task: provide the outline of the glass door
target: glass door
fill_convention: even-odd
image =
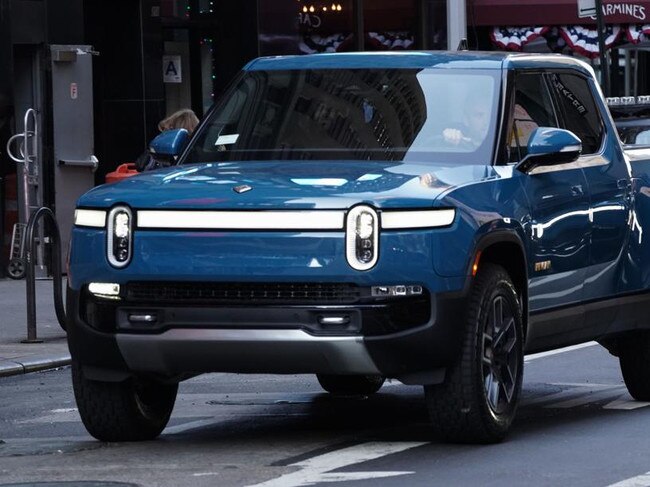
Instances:
[[[217,37],[218,20],[214,0],[161,0],[161,15],[163,27],[163,78],[165,89],[166,115],[170,115],[179,109],[190,108],[200,117],[209,109],[213,102],[215,94],[215,82],[217,78],[215,58],[215,44]]]

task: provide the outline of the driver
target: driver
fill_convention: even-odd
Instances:
[[[462,123],[458,125],[445,128],[442,133],[442,137],[447,144],[462,147],[468,147],[474,149],[478,148],[485,140],[489,127],[491,112],[490,102],[488,98],[475,95],[469,95],[463,109],[463,116]]]

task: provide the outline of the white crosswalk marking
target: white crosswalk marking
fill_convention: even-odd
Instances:
[[[210,419],[205,419],[193,421],[174,426],[166,427],[162,434],[176,434],[181,433],[199,428],[202,428],[207,426],[211,426],[220,422],[224,420],[221,418],[208,418]]]
[[[610,398],[614,399],[603,406],[603,409],[616,410],[633,410],[650,406],[650,402],[635,401],[628,393],[622,393],[625,389],[625,385],[599,384],[586,384],[565,383],[561,384],[550,384],[569,388],[555,393],[529,398],[522,399],[521,407],[529,407],[535,405],[542,404],[544,408],[555,409],[565,409],[577,407]]]
[[[563,400],[576,396],[577,391],[573,390],[565,390],[560,392],[541,396],[537,397],[524,399],[521,404],[522,407],[526,407],[538,404],[552,401]]]
[[[650,406],[650,402],[636,401],[626,394],[618,399],[607,404],[603,406],[604,409],[621,410],[632,410]]]
[[[610,485],[606,487],[646,487],[650,486],[650,472],[618,482],[614,484],[610,484]]]
[[[606,384],[550,384],[556,386],[569,386],[569,388],[556,393],[525,399],[522,402],[522,406],[527,406],[554,401],[564,401],[575,398],[591,391],[596,390],[598,391],[606,389],[610,389],[617,386]]]
[[[525,357],[525,362],[527,363],[534,360],[562,353],[576,350],[597,345],[599,344],[594,341],[589,342],[571,346],[549,351],[532,354]]]
[[[622,396],[621,394],[624,389],[623,385],[601,384],[551,384],[551,385],[568,387],[570,388],[555,393],[529,398],[523,399],[521,405],[525,407],[541,404],[546,408],[556,408],[563,409],[580,406],[611,397],[616,400],[608,404],[608,409],[635,409],[639,407],[644,407],[650,403],[641,403],[634,401],[628,396]],[[627,401],[620,400],[625,397]]]
[[[595,401],[618,395],[623,387],[623,386],[615,387],[598,391],[588,391],[579,397],[549,404],[544,406],[545,408],[562,409],[577,407],[591,403]]]
[[[410,471],[390,471],[339,473],[327,473],[333,470],[371,460],[427,444],[423,442],[369,442],[320,455],[289,465],[293,467],[301,467],[299,471],[290,473],[249,487],[298,487],[311,485],[321,482],[334,482],[380,478],[412,474]]]

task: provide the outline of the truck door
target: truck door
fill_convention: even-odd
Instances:
[[[607,107],[597,105],[593,95],[595,88],[594,81],[577,73],[558,72],[549,74],[550,85],[558,104],[561,126],[577,135],[582,140],[582,155],[578,161],[582,167],[588,183],[590,198],[590,212],[591,242],[589,259],[585,277],[585,300],[592,301],[612,298],[622,291],[622,271],[627,254],[631,205],[631,174],[623,158],[612,126],[608,135],[601,112]],[[614,303],[610,306],[598,306],[594,313],[587,312],[592,325],[601,322],[606,325],[612,320],[616,312],[616,307]]]
[[[528,174],[520,173],[522,184],[529,201],[531,220],[529,226],[531,238],[528,267],[529,277],[529,304],[531,319],[530,340],[566,332],[565,326],[582,326],[584,316],[581,302],[583,298],[584,270],[588,262],[590,236],[588,184],[581,168],[574,164],[563,164],[533,170]],[[521,72],[516,74],[514,82],[514,95],[510,127],[507,142],[510,162],[519,162],[526,154],[528,140],[532,131],[538,127],[558,127],[558,121],[550,90],[543,74],[539,72]]]

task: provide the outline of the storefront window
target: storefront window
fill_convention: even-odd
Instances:
[[[189,34],[187,29],[164,29],[163,76],[165,89],[166,111],[168,115],[182,108],[191,108],[191,76],[190,57]]]
[[[364,21],[365,39],[364,46],[367,51],[402,50],[415,48],[417,29],[417,9],[416,0],[373,0],[364,2]]]
[[[352,0],[259,0],[260,51],[262,55],[291,54],[308,54],[324,52],[338,52],[355,50],[353,34],[353,15]]]
[[[427,27],[424,31],[423,48],[433,50],[447,50],[447,9],[446,0],[427,0],[425,4],[426,5],[425,14],[425,24]]]
[[[186,20],[210,17],[215,15],[216,9],[215,3],[219,0],[160,0],[161,4],[160,9],[161,17],[166,20]]]
[[[202,15],[210,14],[214,13],[214,6],[215,0],[199,0],[199,14]]]
[[[165,90],[166,110],[168,115],[181,108],[192,108],[199,114],[207,112],[214,100],[214,84],[216,77],[215,59],[214,52],[215,44],[213,32],[206,30],[198,39],[186,28],[164,29],[164,46],[163,69],[165,84]]]
[[[325,52],[342,52],[355,50],[353,31],[354,14],[352,0],[338,0],[334,1],[318,0],[301,0],[297,2],[297,15],[300,37],[300,53],[307,54]]]
[[[265,56],[270,55],[299,54],[299,47],[298,14],[301,10],[300,3],[295,0],[259,0],[258,6],[259,10],[258,16],[259,26],[259,43],[260,55]]]
[[[189,19],[191,12],[190,0],[161,0],[161,17],[165,18],[180,19]]]
[[[214,41],[212,37],[206,37],[201,38],[200,45],[201,71],[201,89],[203,113],[206,113],[214,101],[214,82],[216,78],[214,54]]]
[[[415,49],[420,24],[423,23],[422,15],[425,10],[420,8],[422,0],[367,0],[356,3],[352,0],[260,0],[260,43],[262,55],[283,54],[308,54],[328,52],[341,52],[356,51],[362,47],[367,51]],[[354,38],[356,25],[363,25],[363,43]],[[356,5],[361,6],[360,12],[355,11]]]

